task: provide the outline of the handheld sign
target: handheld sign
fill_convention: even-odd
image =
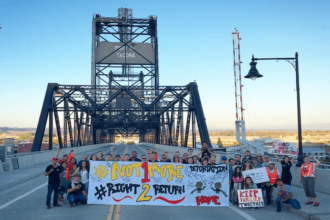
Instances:
[[[243,208],[246,207],[263,207],[264,205],[263,197],[261,189],[248,189],[244,190],[238,190],[238,193],[239,207]]]
[[[251,177],[254,183],[262,183],[270,181],[265,167],[261,167],[263,168],[259,168],[250,170],[242,171],[242,173],[244,178],[249,177]]]

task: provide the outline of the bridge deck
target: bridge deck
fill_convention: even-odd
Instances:
[[[151,206],[131,206],[117,205],[112,207],[108,205],[78,205],[71,209],[66,199],[66,204],[61,207],[53,207],[49,210],[46,209],[45,200],[46,200],[47,178],[43,174],[46,167],[49,163],[42,164],[16,170],[10,172],[0,173],[0,219],[61,219],[65,218],[86,219],[156,219],[169,219],[173,220],[180,219],[208,219],[212,218],[237,219],[247,219],[251,220],[256,219],[293,219],[307,219],[304,215],[313,214],[313,219],[330,219],[330,199],[328,194],[317,193],[320,203],[320,207],[314,207],[305,205],[306,199],[302,189],[298,187],[293,186],[294,196],[301,203],[302,209],[300,210],[285,209],[280,213],[275,212],[276,208],[274,204],[256,210],[242,209],[236,206],[224,207],[173,207]],[[114,155],[121,154],[130,153],[135,149],[138,153],[139,158],[144,153],[147,146],[143,145],[115,145]],[[91,154],[101,150],[106,154],[110,151],[110,146],[106,146],[86,153]],[[76,155],[78,160],[83,157],[81,153]],[[158,149],[158,154],[161,155],[164,151]],[[174,151],[169,153],[170,158],[174,153]]]

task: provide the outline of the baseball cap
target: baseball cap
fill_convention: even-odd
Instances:
[[[64,157],[68,157],[68,155],[66,154],[64,155],[62,156]]]
[[[58,160],[58,158],[57,157],[54,157],[50,160],[54,161],[52,160]]]
[[[227,157],[226,156],[222,156],[221,160],[222,159],[223,160],[227,160]]]
[[[275,162],[270,161],[268,164],[274,164],[275,166]]]

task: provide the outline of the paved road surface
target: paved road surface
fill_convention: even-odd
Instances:
[[[172,207],[150,206],[128,206],[118,205],[114,206],[104,205],[78,205],[74,208],[70,208],[67,200],[65,205],[61,207],[53,207],[49,210],[46,209],[45,201],[46,199],[46,189],[47,177],[40,175],[27,181],[5,190],[0,191],[0,220],[11,220],[24,219],[28,220],[45,219],[67,219],[71,218],[78,219],[90,219],[97,220],[102,219],[106,220],[117,219],[125,220],[154,219],[160,220],[165,219],[177,220],[188,219],[217,219],[221,218],[228,219],[250,220],[287,219],[293,220],[304,219],[302,217],[286,211],[279,213],[275,212],[276,207],[273,205],[257,209],[259,210],[241,209],[235,206],[227,207]],[[132,146],[116,145],[114,154],[132,153],[130,151],[137,150],[139,159],[147,147],[142,145]],[[110,146],[101,149],[105,154],[110,152]],[[77,158],[80,159],[82,155],[78,155]],[[164,152],[158,152],[159,156]],[[168,153],[171,158],[172,153]]]

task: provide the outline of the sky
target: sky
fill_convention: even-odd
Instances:
[[[241,46],[242,76],[248,74],[252,53],[256,58],[294,57],[295,52],[299,53],[300,88],[302,121],[303,127],[312,124],[330,124],[329,114],[330,104],[329,94],[330,74],[329,66],[330,40],[330,0],[255,0],[251,1],[241,0],[232,1],[212,0],[160,0],[156,1],[144,0],[95,0],[91,1],[65,0],[0,0],[0,126],[15,127],[36,127],[38,122],[47,83],[52,82],[61,84],[86,85],[90,83],[91,41],[92,15],[97,12],[106,17],[116,17],[118,8],[125,7],[133,9],[133,16],[137,18],[146,18],[150,15],[156,15],[158,20],[159,63],[160,85],[185,85],[196,80],[202,101],[204,112],[209,129],[235,129],[235,110],[232,33],[235,27],[240,32]],[[295,72],[292,66],[285,61],[258,61],[257,68],[264,77],[255,81],[243,79],[243,103],[247,129],[291,128],[297,124],[297,103],[295,87]]]

